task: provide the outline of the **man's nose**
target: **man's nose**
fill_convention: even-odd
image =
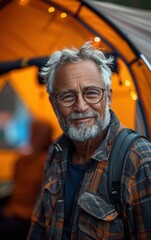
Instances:
[[[74,110],[78,112],[82,112],[86,111],[89,107],[88,103],[86,102],[81,93],[79,93],[78,95],[77,93],[77,96],[76,100],[74,104]]]

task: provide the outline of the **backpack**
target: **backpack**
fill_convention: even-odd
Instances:
[[[129,150],[133,143],[136,139],[141,137],[145,138],[145,137],[129,128],[124,128],[116,137],[114,141],[110,155],[110,159],[108,175],[108,190],[110,199],[112,204],[115,206],[120,218],[122,218],[124,226],[124,235],[125,235],[124,239],[130,239],[129,236],[129,230],[128,225],[124,218],[122,214],[122,209],[120,195],[120,187],[122,172],[124,164],[124,163],[129,152]]]

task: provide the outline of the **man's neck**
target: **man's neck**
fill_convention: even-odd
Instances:
[[[106,129],[101,133],[102,134],[96,137],[97,138],[92,138],[84,142],[74,142],[75,149],[74,150],[72,157],[72,162],[76,164],[82,164],[86,162],[92,155],[102,142],[103,141],[107,130]]]

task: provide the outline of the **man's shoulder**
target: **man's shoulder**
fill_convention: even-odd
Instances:
[[[135,140],[131,148],[131,151],[137,154],[142,161],[144,162],[148,161],[151,162],[151,142],[149,140],[142,136],[142,137],[139,138]]]
[[[121,134],[119,133],[123,131],[121,130],[126,130],[130,133],[127,133],[127,136],[131,134],[132,135],[131,138],[127,138],[131,143],[129,147],[127,148],[131,151],[129,152],[132,153],[136,154],[138,158],[143,159],[147,161],[147,160],[151,162],[151,141],[148,139],[142,134],[138,132],[131,129],[120,126],[120,127],[117,132],[116,135]]]

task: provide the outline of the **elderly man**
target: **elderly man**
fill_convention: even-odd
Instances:
[[[49,98],[64,134],[51,146],[47,163],[45,170],[45,179],[40,196],[35,207],[32,218],[32,222],[29,234],[27,239],[34,240],[44,239],[51,240],[55,239],[60,240],[74,240],[103,239],[107,240],[128,239],[151,239],[151,223],[150,219],[151,209],[151,143],[142,138],[137,139],[133,144],[126,159],[128,168],[123,171],[121,179],[122,192],[121,197],[123,218],[118,213],[115,206],[111,203],[108,191],[107,180],[109,166],[110,154],[115,137],[124,127],[110,108],[112,99],[111,80],[111,71],[109,66],[112,62],[111,58],[106,59],[102,52],[94,48],[90,42],[86,42],[80,49],[63,49],[52,54],[49,59],[41,74],[45,80]],[[125,222],[127,222],[128,229],[124,231]]]

